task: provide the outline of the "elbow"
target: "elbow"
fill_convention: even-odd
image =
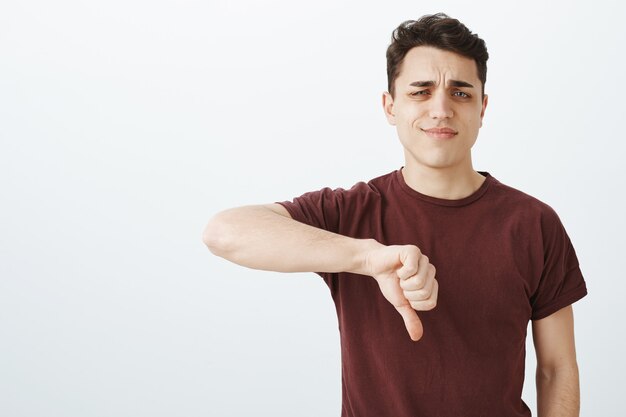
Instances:
[[[563,364],[547,366],[537,366],[536,371],[536,376],[537,380],[552,381],[559,378],[571,378],[578,379],[579,375],[579,370],[576,361]]]
[[[224,254],[227,253],[228,243],[228,227],[220,212],[217,215],[213,216],[205,227],[202,233],[202,241],[214,255],[224,257]]]

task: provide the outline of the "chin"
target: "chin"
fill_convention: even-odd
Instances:
[[[415,160],[417,161],[413,161],[410,163],[418,166],[425,167],[433,169],[444,169],[449,168],[455,165],[455,164],[448,162],[450,161],[432,160]],[[409,164],[409,161],[407,161],[407,164]]]
[[[446,169],[454,166],[454,164],[440,163],[433,163],[429,164],[423,164],[430,168],[435,169]]]
[[[414,159],[419,164],[428,166],[441,168],[446,167],[453,165],[458,162],[451,158],[451,155],[438,152],[431,152],[427,153],[423,152],[421,153],[417,153]]]
[[[410,150],[405,147],[405,159],[406,165],[412,165],[426,167],[434,169],[444,169],[457,166],[463,163],[463,158],[459,159],[456,158],[448,152],[438,152],[431,149],[416,149]]]

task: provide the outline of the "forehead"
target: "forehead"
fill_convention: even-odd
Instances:
[[[479,83],[477,67],[474,60],[456,53],[440,49],[430,46],[417,46],[408,51],[403,60],[398,78],[405,84],[418,80],[430,80],[438,82],[442,79],[454,79]]]

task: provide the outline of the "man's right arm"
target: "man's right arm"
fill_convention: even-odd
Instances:
[[[238,207],[219,212],[209,222],[203,231],[203,241],[214,254],[230,261],[249,268],[282,272],[350,272],[373,277],[377,282],[383,295],[401,315],[411,339],[415,341],[421,338],[424,330],[415,310],[432,310],[436,305],[438,287],[434,267],[415,245],[384,245],[373,239],[356,239],[327,231],[294,220],[281,204],[269,204]]]
[[[282,272],[352,272],[366,275],[364,255],[370,250],[382,245],[372,239],[355,239],[340,235],[293,220],[287,210],[281,204],[268,204],[237,207],[220,212],[210,220],[203,233],[203,241],[214,254],[240,265],[255,269],[268,270]]]

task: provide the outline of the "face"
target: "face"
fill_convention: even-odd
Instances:
[[[399,76],[395,81],[395,99],[387,92],[383,93],[383,106],[389,123],[396,126],[399,138],[405,150],[406,167],[410,168],[417,166],[435,168],[471,167],[471,149],[477,138],[487,103],[487,96],[481,97],[481,82],[478,77],[477,68],[474,60],[454,53],[427,46],[411,48],[404,58]]]

